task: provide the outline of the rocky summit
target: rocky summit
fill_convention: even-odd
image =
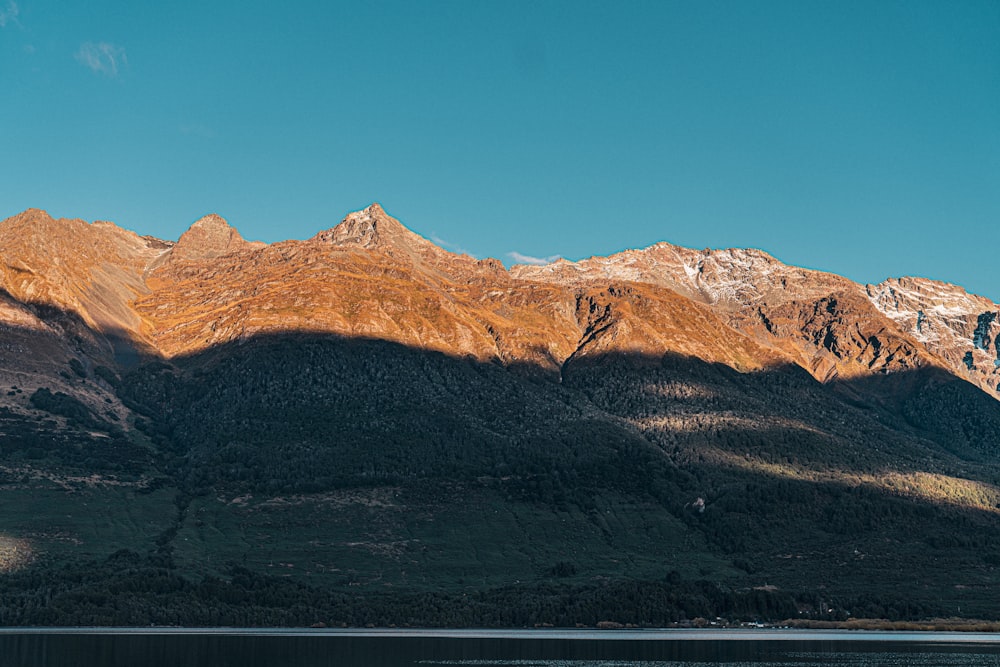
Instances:
[[[201,217],[175,242],[141,236],[104,221],[57,220],[34,208],[0,223],[0,561],[0,617],[7,623],[271,624],[338,623],[489,625],[633,623],[664,624],[715,614],[749,618],[966,615],[1000,618],[1000,305],[948,283],[905,277],[865,286],[839,276],[790,266],[757,249],[694,250],[663,243],[606,257],[511,267],[446,251],[411,231],[375,204],[304,241],[251,242],[219,215]],[[646,600],[623,608],[621,596]]]

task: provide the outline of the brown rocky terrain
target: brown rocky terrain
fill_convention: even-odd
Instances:
[[[74,355],[86,366],[114,364],[135,356],[173,358],[265,334],[305,332],[390,341],[420,349],[557,373],[568,359],[613,351],[657,357],[669,352],[725,364],[742,371],[795,363],[823,382],[937,366],[994,393],[1000,373],[998,305],[953,286],[910,277],[865,287],[835,275],[789,266],[756,249],[692,250],[664,243],[603,258],[506,269],[496,260],[478,260],[446,251],[410,231],[375,204],[310,239],[267,244],[246,241],[223,218],[212,214],[199,220],[175,243],[140,236],[109,223],[54,219],[33,209],[0,223],[2,324],[5,328],[3,372],[12,385],[37,386],[39,373],[64,388],[57,371]]]
[[[518,278],[576,285],[618,280],[664,287],[708,307],[729,325],[805,369],[821,381],[937,366],[964,377],[970,377],[960,359],[975,346],[967,316],[960,336],[950,339],[950,346],[937,345],[929,336],[918,337],[915,326],[900,326],[902,317],[889,312],[872,290],[832,274],[785,265],[764,252],[753,249],[695,250],[659,243],[648,248],[574,262],[561,260],[545,266],[514,266],[510,272]],[[1000,308],[981,297],[971,308],[969,298],[957,298],[962,289],[949,285],[957,299],[944,302],[967,313],[995,312]],[[982,387],[996,386],[977,376],[970,378]]]
[[[866,291],[875,306],[928,349],[946,360],[947,366],[951,371],[992,392],[1000,391],[1000,306],[981,296],[969,294],[959,286],[922,278],[888,279],[879,285],[867,285]]]
[[[43,211],[31,209],[0,223],[0,306],[3,337],[0,346],[0,381],[15,394],[7,399],[17,411],[26,407],[26,397],[41,386],[74,394],[97,412],[111,411],[121,419],[127,412],[103,381],[80,385],[78,374],[67,366],[72,358],[81,364],[79,373],[91,374],[96,366],[113,367],[118,363],[156,352],[142,335],[141,319],[134,307],[135,298],[148,291],[144,275],[147,268],[170,247],[170,243],[136,235],[107,222],[86,223],[80,220],[55,220]]]

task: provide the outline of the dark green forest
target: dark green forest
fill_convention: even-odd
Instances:
[[[384,342],[308,336],[263,338],[168,363],[156,360],[127,370],[66,364],[71,377],[115,393],[135,414],[134,424],[120,424],[64,394],[41,388],[30,397],[35,419],[3,411],[0,536],[29,536],[31,560],[0,575],[0,623],[7,625],[238,625],[593,626],[603,623],[661,626],[703,619],[751,620],[879,618],[1000,617],[1000,495],[997,490],[1000,404],[971,385],[934,371],[823,385],[797,367],[747,373],[685,357],[608,356],[570,360],[560,376],[420,351]]]

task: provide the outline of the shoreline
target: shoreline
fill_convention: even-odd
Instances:
[[[162,636],[248,636],[271,637],[461,639],[607,641],[825,641],[848,642],[910,642],[934,644],[961,643],[1000,644],[1000,633],[945,630],[882,630],[834,628],[816,629],[788,628],[663,629],[464,629],[412,628],[252,628],[116,627],[2,627],[0,635],[109,635]]]

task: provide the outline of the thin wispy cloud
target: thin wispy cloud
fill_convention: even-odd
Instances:
[[[12,0],[8,0],[3,9],[0,9],[0,28],[4,28],[8,25],[21,25],[18,20],[19,10],[17,3]]]
[[[91,42],[83,43],[74,58],[94,72],[117,78],[120,67],[127,65],[127,57],[124,48],[110,43],[104,42],[95,43]]]
[[[554,255],[546,257],[536,257],[513,251],[506,254],[516,263],[540,266],[545,265],[561,259],[561,255]]]
[[[429,239],[438,246],[459,254],[466,254],[475,257],[473,254],[463,247],[453,243],[451,243],[433,234],[432,234]]]

